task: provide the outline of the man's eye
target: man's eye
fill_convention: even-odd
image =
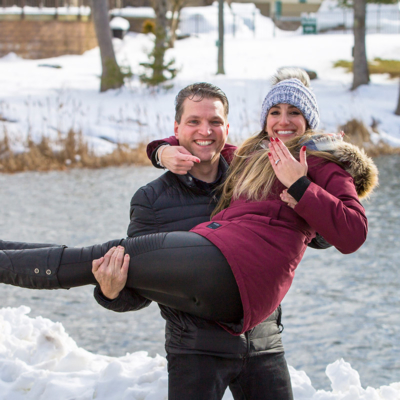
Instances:
[[[218,126],[222,124],[222,122],[220,121],[213,121],[212,124],[214,125],[218,125]]]
[[[271,110],[270,115],[279,115],[279,111],[272,111]]]

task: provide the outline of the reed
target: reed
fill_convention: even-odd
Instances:
[[[146,144],[140,144],[137,148],[132,148],[125,144],[118,144],[115,150],[111,153],[104,155],[97,155],[92,151],[84,140],[81,133],[71,130],[65,135],[59,134],[57,140],[51,140],[47,137],[43,136],[39,142],[35,142],[29,135],[24,145],[26,151],[20,152],[16,152],[12,150],[11,141],[7,131],[3,132],[3,137],[0,141],[0,172],[11,173],[26,171],[39,171],[62,170],[73,168],[101,168],[111,166],[132,165],[130,164],[145,165],[151,165],[145,152],[146,148]]]
[[[377,125],[374,121],[370,127],[366,126],[361,120],[353,119],[338,127],[339,131],[343,130],[345,134],[344,140],[364,149],[367,154],[372,157],[383,155],[400,154],[400,148],[391,146],[380,138],[377,140],[372,141],[372,134],[379,135]]]

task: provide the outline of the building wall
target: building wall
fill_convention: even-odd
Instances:
[[[281,0],[282,4],[282,16],[287,17],[300,17],[301,13],[305,12],[309,13],[318,11],[321,4],[322,0],[308,0],[304,3],[300,3],[299,0]],[[236,2],[247,3],[254,3],[260,11],[262,15],[272,17],[275,9],[275,0],[235,0]]]
[[[39,20],[0,20],[0,57],[12,52],[24,58],[31,59],[37,59],[54,57],[67,54],[81,54],[88,50],[98,46],[93,23],[90,21],[58,21],[53,19],[49,21]]]

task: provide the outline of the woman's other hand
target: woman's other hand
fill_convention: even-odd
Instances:
[[[185,175],[189,172],[195,163],[200,163],[200,159],[192,155],[187,149],[182,146],[166,146],[163,150],[161,154],[161,160],[160,158],[161,165],[170,171],[176,174]]]
[[[287,189],[284,189],[280,195],[281,200],[286,203],[289,207],[294,208],[298,202],[287,192]]]
[[[101,291],[104,296],[111,300],[117,298],[119,294],[126,284],[129,266],[129,262],[130,258],[128,254],[124,255],[125,249],[121,246],[110,248],[110,250],[105,254],[105,256],[92,262],[92,271],[100,286]]]
[[[300,151],[300,161],[298,161],[294,158],[285,145],[280,139],[271,137],[270,140],[269,153],[268,153],[271,164],[279,181],[288,188],[300,178],[307,175],[308,167],[306,159],[306,148],[304,145]]]

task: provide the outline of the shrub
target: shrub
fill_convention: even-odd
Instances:
[[[155,21],[150,19],[147,19],[143,22],[142,27],[142,33],[146,34],[150,33],[155,34]]]
[[[392,78],[400,77],[400,60],[387,60],[379,58],[374,58],[374,60],[368,62],[368,65],[370,74],[383,74],[387,73]],[[345,68],[349,72],[353,72],[353,62],[345,60],[339,60],[334,63],[333,67],[340,67]]]

